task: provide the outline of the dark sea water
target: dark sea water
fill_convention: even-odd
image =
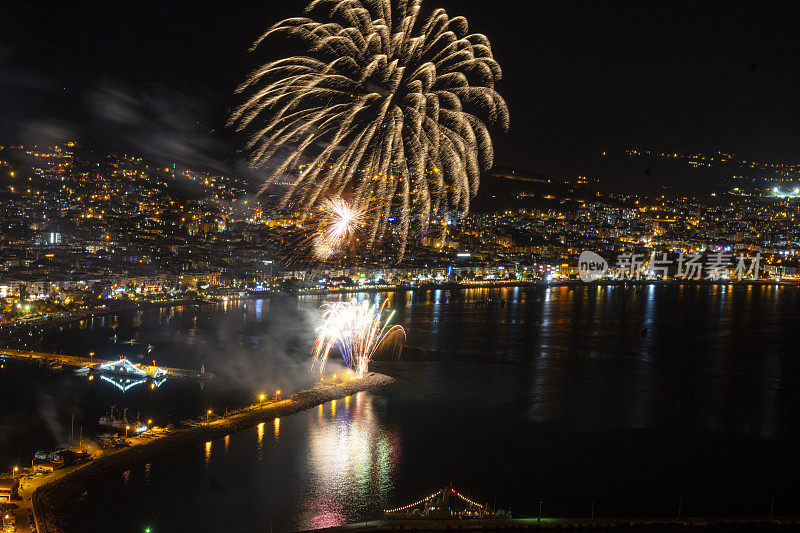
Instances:
[[[387,296],[409,335],[403,362],[377,362],[372,367],[398,378],[393,385],[328,404],[154,461],[91,487],[72,511],[75,531],[222,531],[285,531],[329,526],[380,517],[381,509],[413,501],[451,482],[475,501],[494,503],[518,516],[536,514],[540,500],[547,516],[588,516],[594,506],[595,516],[675,516],[680,498],[684,515],[747,515],[768,513],[774,496],[774,513],[800,513],[800,326],[800,289],[770,286],[641,286],[633,290],[599,287],[439,291],[357,296],[374,300]],[[154,391],[142,385],[123,393],[111,385],[65,374],[53,375],[9,362],[0,373],[0,466],[29,461],[32,451],[68,441],[73,412],[76,436],[113,404],[161,424],[254,400],[258,393],[304,386],[310,382],[308,348],[313,338],[316,310],[325,296],[288,297],[142,312],[139,316],[104,317],[60,333],[47,341],[49,349],[108,358],[123,352],[136,361],[149,343],[159,364],[214,370],[220,378],[201,389],[198,384],[169,381]]]

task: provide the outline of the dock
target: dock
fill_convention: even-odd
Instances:
[[[62,365],[78,368],[87,367],[92,371],[103,372],[102,367],[114,364],[119,361],[104,360],[92,357],[78,356],[52,353],[28,351],[13,349],[0,349],[0,356],[9,359],[31,362],[38,362],[47,363],[53,361],[60,361]],[[128,362],[132,366],[139,369],[152,378],[165,377],[206,381],[214,378],[214,374],[210,372],[186,369],[139,364],[135,364]]]

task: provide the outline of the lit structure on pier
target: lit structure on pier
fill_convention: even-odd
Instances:
[[[168,376],[166,371],[158,367],[153,366],[153,371],[151,375],[139,366],[129,361],[127,358],[121,357],[119,360],[106,362],[101,364],[96,367],[98,371],[107,374],[111,374],[127,376],[151,377],[157,379]]]
[[[505,513],[498,512],[474,501],[460,493],[450,486],[412,503],[399,507],[384,510],[384,514],[390,518],[415,518],[438,519],[465,518],[489,518],[502,516],[507,517]]]
[[[100,374],[100,378],[104,381],[113,385],[123,393],[150,380],[150,388],[154,389],[159,387],[166,381],[168,372],[158,367],[153,366],[152,375],[137,365],[125,358],[121,358],[116,361],[111,361],[100,364],[95,367]]]

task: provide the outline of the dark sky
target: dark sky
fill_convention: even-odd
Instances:
[[[800,46],[796,31],[800,8],[787,2],[774,5],[703,2],[684,3],[505,0],[426,0],[425,9],[440,6],[469,18],[471,30],[488,35],[505,75],[498,88],[509,103],[512,125],[509,134],[495,134],[496,162],[556,176],[591,174],[591,165],[599,151],[641,146],[672,151],[728,150],[748,159],[800,160]],[[222,120],[236,101],[231,92],[263,55],[247,54],[248,45],[270,24],[300,12],[306,2],[285,0],[250,2],[228,0],[216,2],[9,2],[0,13],[0,96],[4,110],[0,119],[0,138],[5,142],[74,133],[121,144],[179,152],[176,159],[190,159],[201,153],[213,159],[224,150]]]

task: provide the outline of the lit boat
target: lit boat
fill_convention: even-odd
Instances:
[[[127,433],[130,436],[142,433],[148,429],[146,425],[138,421],[129,421],[127,418],[127,408],[123,410],[123,418],[116,418],[114,414],[115,406],[112,405],[109,416],[100,417],[98,422],[97,429],[97,433],[106,433],[111,432],[119,434]]]

